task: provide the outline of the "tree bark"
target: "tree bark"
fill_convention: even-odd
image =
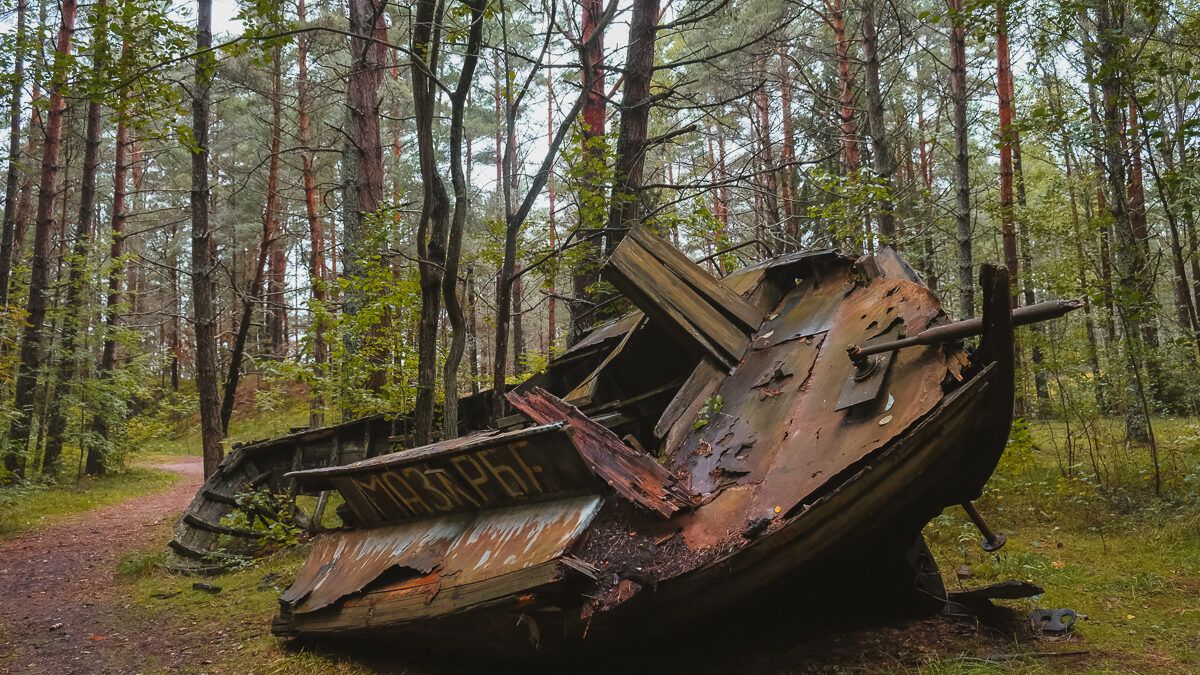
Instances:
[[[450,216],[449,198],[439,171],[434,138],[436,92],[431,74],[437,72],[442,6],[438,0],[418,0],[413,25],[411,68],[415,122],[421,180],[423,185],[422,208],[417,233],[419,281],[421,292],[421,307],[418,331],[418,379],[414,420],[414,444],[419,446],[432,442],[437,368],[437,344],[447,242],[447,229]]]
[[[349,17],[351,62],[346,85],[346,128],[342,158],[343,238],[343,272],[348,277],[360,277],[364,271],[364,263],[375,251],[367,250],[368,234],[365,216],[378,210],[383,198],[383,163],[379,121],[379,91],[386,65],[386,46],[387,31],[384,15],[384,3],[377,0],[349,0]],[[346,316],[356,316],[366,301],[358,291],[344,293],[342,311]],[[382,387],[384,371],[376,368],[368,374],[367,387],[377,390]],[[358,351],[359,345],[357,338],[348,338],[346,346],[350,352]]]
[[[797,173],[795,149],[796,142],[792,112],[793,93],[790,70],[788,66],[789,57],[785,48],[780,48],[779,56],[780,97],[783,139],[781,151],[782,176],[781,195],[783,202],[784,232],[789,244],[789,250],[794,250],[800,244],[800,220],[795,201],[796,193]]]
[[[286,356],[287,347],[286,276],[286,256],[278,225],[279,215],[279,161],[282,131],[282,102],[281,49],[277,46],[272,49],[272,90],[271,94],[272,120],[272,131],[268,169],[266,202],[264,220],[270,219],[272,235],[269,247],[266,301],[268,337],[271,355],[278,357]]]
[[[769,78],[766,65],[767,55],[759,55],[755,66],[758,85],[753,98],[758,128],[759,190],[763,210],[758,220],[762,225],[758,238],[765,241],[765,232],[777,228],[781,221],[781,217],[778,204],[778,183],[773,140],[768,87]]]
[[[456,88],[451,98],[450,150],[451,178],[454,194],[454,201],[447,246],[442,291],[451,330],[450,344],[443,370],[444,415],[443,438],[458,437],[458,374],[467,339],[465,310],[459,292],[459,269],[467,216],[470,206],[470,179],[463,169],[463,152],[464,118],[468,97],[471,89],[483,39],[485,0],[468,0],[466,3],[472,15],[466,47]]]
[[[314,318],[313,333],[313,359],[318,381],[312,389],[310,408],[310,426],[317,427],[323,425],[325,404],[321,381],[324,377],[328,361],[328,351],[325,334],[324,306],[326,302],[326,290],[325,235],[319,207],[316,179],[314,140],[311,129],[308,66],[309,35],[305,34],[298,37],[297,54],[297,116],[298,136],[301,146],[302,177],[305,197],[305,212],[309,231],[310,245],[309,271],[312,300],[323,308]],[[306,7],[305,0],[297,0],[297,20],[302,27],[307,25]]]
[[[21,343],[20,358],[13,402],[14,415],[9,432],[9,447],[5,457],[5,467],[15,478],[23,478],[34,413],[34,397],[38,382],[38,371],[42,354],[48,295],[51,291],[49,280],[49,259],[51,251],[51,235],[55,224],[53,212],[59,167],[59,158],[66,104],[64,93],[69,71],[68,67],[77,10],[77,0],[63,0],[60,12],[61,21],[57,38],[50,87],[50,104],[46,122],[40,176],[26,322]]]
[[[269,263],[272,278],[276,272],[272,258],[278,251],[278,178],[281,135],[281,49],[277,46],[273,49],[272,132],[268,165],[267,191],[260,242],[252,277],[241,298],[242,308],[231,351],[221,405],[221,425],[226,435],[235,405],[247,340],[255,309],[262,294],[264,280]],[[276,312],[282,309],[282,303],[277,307],[269,286],[266,295],[268,334],[272,354],[278,355],[283,341],[284,321]]]
[[[1019,279],[1017,240],[1014,213],[1013,162],[1014,113],[1014,91],[1012,70],[1009,53],[1007,23],[1007,0],[1000,0],[996,10],[997,91],[999,104],[999,137],[1000,211],[1004,259],[1010,280],[1011,305],[1015,309],[1018,305]]]
[[[16,231],[16,214],[21,173],[22,155],[21,123],[22,119],[22,97],[24,89],[24,59],[25,53],[27,0],[17,0],[16,13],[15,51],[13,55],[13,68],[10,83],[12,94],[9,107],[10,129],[2,229],[0,229],[0,309],[8,304],[9,283],[12,269],[14,243]]]
[[[872,158],[875,177],[884,193],[876,205],[876,217],[881,243],[895,245],[897,240],[895,209],[892,193],[892,176],[895,170],[884,119],[884,103],[880,80],[879,41],[875,20],[876,9],[874,0],[862,0],[862,29],[868,124],[872,145]]]
[[[843,166],[846,176],[853,177],[859,172],[860,164],[850,58],[850,43],[847,36],[843,0],[824,0],[826,11],[825,20],[834,32],[835,45],[835,54],[839,92],[838,96],[839,108],[838,113]]]
[[[613,187],[606,236],[606,254],[611,254],[628,230],[639,222],[640,196],[648,137],[649,114],[652,102],[650,89],[653,77],[659,0],[634,0],[629,30],[629,44],[626,57],[620,122],[616,152]]]
[[[116,333],[120,318],[120,285],[123,274],[124,230],[127,213],[127,178],[131,162],[129,129],[121,119],[126,112],[129,94],[127,90],[120,91],[120,106],[114,148],[113,196],[109,242],[109,257],[108,280],[104,315],[105,327],[101,357],[96,376],[102,380],[110,378],[116,363]],[[169,261],[169,279],[176,302],[172,325],[172,391],[178,391],[179,313],[178,258]],[[101,473],[104,469],[105,443],[93,443],[88,444],[87,457],[87,470],[89,474]],[[101,410],[93,418],[93,431],[106,442],[109,437],[108,421]],[[123,43],[121,59],[125,63],[131,54],[131,44],[127,40]],[[175,228],[172,224],[171,229],[172,236],[171,249],[173,255]]]
[[[569,343],[573,344],[585,335],[595,321],[595,308],[597,297],[594,287],[598,279],[605,214],[598,212],[596,202],[600,200],[603,188],[600,175],[585,175],[582,179],[579,220],[579,261],[572,275],[572,293],[575,300],[568,304],[570,319]],[[604,32],[601,26],[602,0],[581,0],[581,37],[585,46],[581,63],[590,69],[585,78],[589,83],[582,111],[583,127],[581,145],[582,154],[590,163],[604,162],[603,138],[605,133],[606,101],[604,59]]]
[[[198,0],[196,39],[197,49],[192,103],[193,127],[191,206],[191,270],[195,339],[196,384],[199,396],[203,450],[204,476],[208,477],[215,473],[223,457],[222,443],[224,436],[221,420],[221,402],[218,391],[218,364],[216,338],[217,316],[215,301],[215,244],[209,217],[209,126],[210,90],[216,59],[211,51],[212,41],[211,22],[212,0]]]
[[[950,41],[951,63],[950,89],[953,108],[953,134],[955,143],[954,170],[956,238],[957,242],[957,280],[959,287],[959,310],[962,318],[974,317],[975,307],[970,200],[969,151],[967,120],[966,59],[966,20],[962,0],[946,0],[951,22]]]
[[[546,284],[548,288],[547,305],[548,320],[547,327],[547,346],[546,353],[548,357],[554,355],[557,338],[557,276],[558,266],[556,262],[550,264],[546,279]],[[548,222],[549,246],[551,250],[557,250],[558,244],[558,236],[556,222],[556,191],[552,175],[547,182],[548,208]],[[547,68],[547,143],[553,142],[554,114],[554,95],[553,88],[554,70]]]

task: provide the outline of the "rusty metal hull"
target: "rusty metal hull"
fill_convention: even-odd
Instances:
[[[943,508],[978,496],[1003,451],[1012,416],[1013,382],[1012,326],[1005,278],[984,280],[983,342],[970,358],[960,344],[925,346],[892,354],[868,375],[857,379],[844,345],[903,338],[949,322],[936,299],[895,253],[885,251],[868,265],[824,253],[750,270],[726,285],[745,299],[735,306],[689,269],[653,292],[640,290],[659,275],[676,273],[681,263],[643,235],[646,249],[626,256],[623,284],[632,296],[675,305],[674,309],[638,305],[646,318],[625,322],[623,338],[584,380],[561,382],[553,392],[533,387],[508,395],[515,408],[541,427],[489,437],[492,445],[514,439],[560,444],[576,453],[556,454],[577,473],[591,471],[552,498],[514,495],[503,508],[475,509],[420,519],[409,513],[375,516],[369,527],[323,534],[293,587],[284,596],[274,631],[290,638],[342,635],[433,641],[437,646],[512,654],[577,649],[695,622],[804,576],[869,540],[880,542],[885,558],[919,538],[921,528]],[[645,390],[653,391],[655,374],[620,350],[648,350],[665,335],[695,342],[687,378],[671,371],[673,398],[653,403],[654,419],[598,423],[587,411],[613,409],[614,402],[594,398],[630,386],[632,363],[642,370]],[[339,469],[295,473],[300,485],[327,486],[328,477],[423,462],[443,462],[461,455],[464,441],[417,449]],[[588,381],[587,409],[556,398],[575,390]],[[719,349],[706,356],[705,330],[720,331]],[[708,310],[685,320],[681,310],[709,302]],[[658,464],[645,465],[643,447],[658,449]],[[762,311],[760,325],[746,329],[753,311]],[[724,360],[739,349],[742,355],[732,368]],[[686,321],[660,334],[659,323]]]

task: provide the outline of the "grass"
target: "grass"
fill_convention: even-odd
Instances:
[[[227,449],[234,444],[270,438],[286,434],[292,428],[308,426],[309,420],[309,401],[306,393],[298,389],[283,387],[257,390],[244,386],[239,394],[249,399],[247,403],[239,406],[230,423],[230,432],[225,440]],[[143,455],[202,455],[201,433],[198,414],[188,416],[184,421],[159,425],[141,445]]]
[[[1028,579],[1046,590],[1042,597],[1007,604],[1025,613],[1035,607],[1075,609],[1082,617],[1067,645],[1061,637],[1019,646],[1023,651],[1088,650],[1084,663],[1089,671],[1196,672],[1200,667],[1200,608],[1195,599],[1200,593],[1200,507],[1190,469],[1200,461],[1200,448],[1195,420],[1157,420],[1161,457],[1167,466],[1162,497],[1154,496],[1147,448],[1119,444],[1119,423],[1107,420],[1098,425],[1099,457],[1108,466],[1109,482],[1097,481],[1079,467],[1069,477],[1063,473],[1066,431],[1064,423],[1035,424],[1026,438],[1015,437],[980,506],[992,526],[1008,535],[1008,545],[994,556],[978,548],[979,536],[959,507],[949,509],[926,528],[926,536],[938,559],[948,587],[977,586],[1007,579]],[[971,664],[993,670],[1026,672],[1032,665],[1051,670],[1077,670],[1078,662],[1047,663],[1016,660],[1011,663]],[[928,672],[978,672],[957,670],[956,656],[931,660]],[[972,576],[963,582],[956,577],[960,565]]]
[[[137,466],[99,478],[84,477],[78,484],[59,484],[33,483],[0,488],[0,539],[47,526],[68,515],[117,503],[142,495],[167,489],[182,478],[177,474],[148,467]]]
[[[166,552],[160,548],[129,554],[119,562],[116,580],[117,590],[132,607],[136,619],[165,632],[187,633],[205,645],[203,671],[207,673],[239,673],[251,671],[262,673],[332,673],[345,674],[375,672],[338,654],[288,650],[267,630],[277,609],[279,595],[291,582],[304,560],[306,547],[300,546],[281,551],[258,561],[250,568],[204,579],[173,574],[163,568]],[[147,655],[149,660],[143,664],[145,673],[172,670],[163,663],[156,663],[154,655]],[[217,594],[192,589],[197,580],[221,587]],[[210,640],[220,641],[216,649]]]

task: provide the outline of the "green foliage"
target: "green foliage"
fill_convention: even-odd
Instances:
[[[866,239],[867,229],[865,225],[882,204],[892,202],[893,197],[886,181],[872,176],[866,170],[854,175],[830,172],[816,167],[810,174],[813,185],[826,198],[808,208],[808,216],[822,225],[824,230],[829,232],[834,244],[844,242],[854,250],[865,250],[872,247]]]
[[[275,547],[296,545],[302,529],[295,523],[287,495],[275,494],[266,489],[259,489],[239,493],[236,497],[237,507],[223,518],[220,523],[226,526],[263,533],[262,541]]]
[[[362,249],[377,252],[357,262],[357,274],[339,277],[335,293],[361,300],[356,312],[334,314],[316,300],[310,301],[316,319],[308,328],[304,348],[311,353],[319,329],[329,350],[329,363],[322,370],[311,360],[300,369],[288,369],[292,373],[303,373],[302,378],[313,386],[330,408],[349,418],[379,413],[393,414],[408,410],[415,399],[417,357],[415,340],[409,338],[407,328],[416,324],[420,310],[420,286],[416,268],[387,253],[392,222],[385,212],[366,218],[367,242]],[[383,382],[377,389],[367,386],[369,381]]]
[[[700,410],[696,421],[693,425],[693,429],[697,430],[706,426],[711,422],[713,418],[720,414],[723,408],[723,398],[720,394],[716,394],[706,399]]]

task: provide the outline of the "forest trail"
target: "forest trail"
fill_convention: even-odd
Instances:
[[[124,553],[148,546],[161,531],[157,526],[176,517],[186,506],[202,482],[201,457],[182,457],[152,467],[181,474],[185,479],[168,489],[68,517],[55,525],[0,542],[0,671],[27,673],[72,673],[135,672],[148,656],[175,661],[187,658],[175,636],[129,621],[113,594],[113,578],[117,562]]]

